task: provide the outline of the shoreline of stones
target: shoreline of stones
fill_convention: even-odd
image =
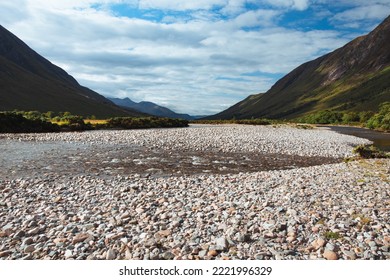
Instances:
[[[209,174],[195,176],[143,177],[138,174],[101,178],[88,175],[70,176],[56,174],[0,181],[0,259],[109,259],[259,259],[390,259],[390,161],[385,159],[372,159],[292,169],[231,174]],[[221,149],[221,153],[238,151],[255,152],[261,149],[283,152],[288,148],[291,154],[331,156],[351,156],[351,145],[366,144],[366,140],[322,130],[302,130],[287,128],[228,126],[220,128],[200,128],[126,132],[31,135],[15,135],[6,137],[23,141],[62,141],[70,143],[116,143],[126,145],[152,145],[154,139],[154,149],[203,149]],[[197,143],[191,146],[183,138]],[[324,147],[319,150],[309,151],[316,147]],[[173,143],[173,137],[179,142]]]

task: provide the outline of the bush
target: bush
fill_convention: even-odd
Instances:
[[[342,117],[342,122],[346,124],[355,122],[359,122],[360,120],[360,118],[359,113],[355,112],[346,112],[348,113],[344,113]]]
[[[335,111],[326,110],[324,111],[320,111],[316,113],[308,115],[299,119],[298,121],[301,122],[309,123],[314,124],[332,124],[341,123],[343,120],[343,113]]]
[[[379,150],[373,146],[362,145],[358,145],[360,146],[356,146],[353,150],[353,153],[358,155],[359,157],[367,159],[372,158],[387,158],[390,156],[384,152]]]
[[[359,121],[362,123],[366,123],[375,113],[371,111],[364,111],[359,113]]]
[[[191,123],[202,124],[235,124],[254,125],[269,125],[277,121],[273,121],[266,119],[255,118],[251,119],[240,119],[220,120],[192,120]]]
[[[371,129],[378,129],[386,131],[390,131],[390,102],[386,102],[381,104],[379,108],[379,112],[370,118],[367,122],[367,127]]]
[[[0,133],[29,133],[52,132],[56,132],[60,131],[60,127],[58,125],[38,119],[33,118],[31,119],[27,118],[21,114],[13,112],[0,112]]]
[[[76,131],[80,131],[89,130],[93,129],[91,125],[84,122],[83,117],[79,116],[68,115],[63,117],[60,119],[66,123],[60,126],[65,130]]]
[[[151,117],[138,118],[128,117],[115,117],[117,118],[112,118],[107,121],[106,127],[109,128],[135,129],[156,128],[161,128],[182,127],[188,127],[188,121],[180,119],[163,118]]]

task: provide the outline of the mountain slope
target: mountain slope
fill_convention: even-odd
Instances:
[[[25,111],[36,110],[43,112],[50,111],[60,112],[61,111],[68,111],[74,114],[83,115],[95,115],[99,117],[141,115],[137,112],[123,109],[117,106],[101,95],[89,89],[78,84],[76,80],[62,69],[41,56],[29,47],[22,41],[10,32],[0,25],[0,111],[12,110],[16,109]]]
[[[138,103],[131,100],[132,99],[126,98],[122,99],[118,98],[108,98],[117,105],[122,107],[129,108],[148,114],[154,115],[155,116],[182,119],[191,120],[195,118],[187,114],[179,114],[165,107],[155,104],[155,103],[143,101]]]
[[[283,118],[290,119],[321,110],[329,109],[343,111],[356,111],[377,110],[380,103],[390,100],[390,17],[388,17],[380,25],[367,35],[359,37],[342,47],[328,54],[301,65],[282,78],[266,93],[251,96],[220,113],[209,118],[212,119],[249,118],[254,117]]]

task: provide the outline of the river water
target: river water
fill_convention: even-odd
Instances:
[[[379,149],[385,151],[390,151],[390,133],[388,133],[380,132],[364,128],[353,127],[345,126],[320,126],[329,128],[333,131],[343,134],[352,135],[358,137],[367,139],[373,142],[373,145]]]

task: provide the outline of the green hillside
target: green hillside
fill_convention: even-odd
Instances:
[[[331,110],[349,112],[370,111],[377,111],[380,104],[386,101],[390,101],[390,16],[373,31],[367,35],[355,39],[343,47],[312,61],[303,64],[279,80],[270,90],[263,94],[253,95],[218,114],[210,117],[211,119],[254,118],[292,119],[322,110]]]
[[[73,114],[86,116],[93,115],[103,118],[117,116],[136,116],[145,115],[133,110],[127,110],[119,107],[101,95],[89,89],[78,84],[76,80],[62,69],[56,66],[41,56],[30,48],[23,42],[7,30],[0,25],[0,111],[10,111],[14,110],[31,111],[35,110],[43,112],[49,111],[62,112],[67,111]]]

